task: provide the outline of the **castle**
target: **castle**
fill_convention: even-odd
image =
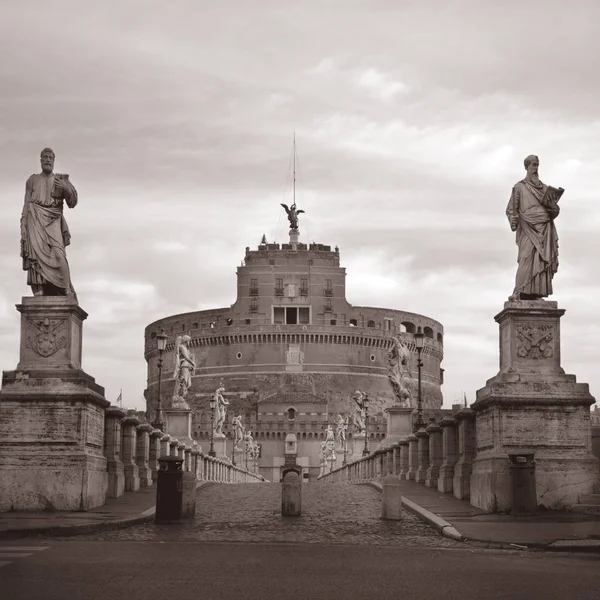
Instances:
[[[397,403],[388,376],[388,353],[396,336],[410,352],[408,386],[412,393],[411,406],[415,407],[417,400],[417,355],[413,335],[419,326],[425,335],[422,356],[422,397],[425,413],[441,408],[443,375],[443,326],[427,316],[400,310],[351,305],[346,298],[346,271],[340,264],[340,249],[320,244],[305,244],[298,241],[298,228],[291,227],[289,244],[267,243],[264,237],[257,249],[246,248],[243,264],[237,269],[237,299],[231,306],[163,317],[145,328],[145,356],[148,366],[146,397],[148,420],[154,418],[158,389],[158,354],[156,337],[162,329],[169,336],[163,357],[162,404],[168,406],[175,384],[172,374],[173,354],[177,336],[190,335],[189,349],[195,354],[196,366],[187,398],[192,413],[191,437],[207,450],[211,435],[210,399],[222,384],[225,389],[224,396],[229,403],[224,433],[227,437],[226,453],[230,456],[233,448],[231,420],[241,414],[245,427],[260,445],[260,474],[277,482],[285,459],[284,449],[286,434],[294,433],[297,441],[297,461],[305,474],[316,475],[319,469],[319,442],[325,439],[325,431],[338,415],[349,418],[348,451],[354,453],[352,415],[357,411],[352,396],[357,389],[366,392],[369,398],[368,439],[373,448],[385,437],[386,423],[385,408]]]

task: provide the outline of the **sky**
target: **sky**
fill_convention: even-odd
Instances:
[[[517,249],[504,212],[513,185],[525,175],[523,159],[531,153],[539,155],[541,181],[565,189],[557,222],[561,258],[552,296],[566,312],[561,322],[563,368],[600,395],[599,350],[600,271],[595,263],[600,250],[600,80],[598,73],[600,3],[594,1],[384,0],[234,0],[125,0],[98,2],[26,0],[3,4],[0,39],[0,368],[12,371],[18,362],[20,316],[14,307],[29,291],[19,255],[19,221],[26,178],[39,170],[39,152],[47,145],[56,151],[55,171],[69,174],[79,193],[79,206],[65,212],[72,236],[67,256],[81,307],[90,314],[84,325],[84,370],[106,388],[106,396],[113,404],[122,388],[125,407],[143,409],[146,367],[143,356],[144,326],[166,315],[230,305],[235,301],[235,272],[247,246],[256,247],[264,233],[269,241],[287,242],[287,223],[280,203],[290,200],[290,164],[294,131],[297,145],[297,203],[307,213],[300,216],[301,241],[337,245],[347,273],[347,299],[354,305],[378,306],[426,314],[445,325],[444,407],[474,393],[498,372],[498,327],[494,319],[513,289]]]

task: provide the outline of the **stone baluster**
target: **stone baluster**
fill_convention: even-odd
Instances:
[[[185,449],[186,445],[184,441],[180,441],[177,445],[177,451],[176,456],[179,458],[183,459],[182,470],[188,470],[186,469],[185,458]]]
[[[415,434],[418,441],[418,467],[415,479],[416,483],[425,483],[428,467],[429,469],[429,435],[425,429],[420,429]]]
[[[184,458],[185,470],[189,472],[193,472],[192,463],[192,447],[187,445],[185,445],[184,454]]]
[[[178,455],[178,446],[179,442],[177,438],[171,438],[169,442],[169,455],[177,457]]]
[[[391,467],[391,473],[395,475],[399,475],[400,471],[400,447],[399,443],[395,443],[392,447],[391,452],[392,452]]]
[[[160,453],[159,457],[170,456],[170,445],[171,437],[169,434],[163,433],[160,442]]]
[[[200,479],[199,474],[199,457],[200,451],[197,445],[193,445],[191,449],[191,463],[192,471],[196,479],[196,480]]]
[[[453,417],[447,416],[442,419],[440,425],[442,428],[442,451],[443,459],[439,474],[438,485],[438,491],[446,493],[453,493],[453,488],[454,466],[457,460],[457,456],[456,439],[457,435],[456,430],[456,421]]]
[[[150,434],[153,429],[151,425],[146,423],[143,423],[137,427],[137,438],[136,461],[139,471],[140,487],[152,486],[153,481],[152,471],[149,465],[150,443]]]
[[[408,480],[409,464],[409,444],[408,440],[404,440],[399,442],[400,452],[400,465],[399,476],[401,480]]]
[[[474,457],[475,441],[475,432],[474,428],[475,418],[475,414],[471,408],[462,408],[454,417],[458,424],[458,433],[457,437],[458,453],[458,459],[454,469],[453,486],[453,493],[455,497],[466,500],[470,499],[470,482],[472,470],[472,461]]]
[[[153,429],[150,434],[149,447],[149,460],[148,465],[151,470],[153,482],[157,479],[158,466],[158,458],[161,452],[161,439],[163,435],[162,431],[158,429]]]
[[[410,434],[407,439],[409,445],[408,456],[408,470],[406,479],[414,481],[416,480],[416,474],[419,467],[419,463],[418,440],[415,434]]]
[[[114,498],[121,496],[125,490],[124,466],[121,457],[122,433],[122,422],[126,415],[126,412],[120,408],[115,406],[111,406],[106,409],[105,416],[105,430],[104,451],[107,461],[108,482],[107,497]]]
[[[429,465],[426,476],[425,483],[427,487],[437,488],[440,468],[443,460],[442,451],[442,428],[436,424],[432,423],[426,429],[426,431],[429,436]]]
[[[137,437],[136,427],[141,424],[138,418],[132,415],[127,415],[123,421],[122,426],[122,459],[124,467],[125,487],[125,491],[137,491],[140,486],[139,470],[136,461]]]

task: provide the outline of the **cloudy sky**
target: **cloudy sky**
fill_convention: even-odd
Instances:
[[[307,211],[301,222],[301,240],[340,246],[350,303],[402,309],[426,314],[445,324],[445,406],[466,392],[469,402],[498,368],[497,324],[493,321],[513,287],[517,248],[504,213],[512,185],[524,176],[523,157],[538,153],[542,181],[566,188],[558,221],[560,264],[553,297],[567,312],[562,321],[563,367],[600,395],[599,342],[600,273],[598,267],[600,215],[600,78],[598,74],[600,3],[592,1],[396,0],[219,0],[126,0],[99,2],[28,0],[2,4],[0,38],[0,368],[14,369],[18,360],[19,315],[13,306],[30,293],[19,257],[19,221],[26,177],[39,170],[39,150],[50,145],[57,152],[56,171],[69,173],[79,192],[80,204],[66,215],[73,236],[68,255],[81,306],[90,314],[84,329],[84,369],[106,388],[107,398],[114,402],[122,387],[126,407],[144,407],[143,327],[165,315],[232,304],[235,298],[235,270],[248,246],[257,246],[264,232],[270,241],[285,241],[287,227],[281,203],[289,199],[293,131],[298,143],[298,205]]]

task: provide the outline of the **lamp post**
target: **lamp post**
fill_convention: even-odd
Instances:
[[[165,349],[168,336],[165,333],[164,329],[161,329],[160,333],[156,335],[157,343],[157,347],[159,354],[157,365],[158,367],[158,394],[155,419],[151,426],[164,432],[164,423],[162,419],[162,404],[161,393],[162,373],[163,361],[162,356]]]
[[[235,457],[235,444],[236,446],[235,437],[235,428],[232,432],[232,459],[231,459],[233,467],[234,466],[236,466]]]
[[[364,392],[363,403],[365,410],[365,437],[364,446],[362,454],[364,456],[369,456],[368,441],[368,404],[369,400],[368,395]]]
[[[216,400],[213,394],[209,403],[211,411],[211,428],[210,447],[208,455],[211,457],[215,457],[216,453],[214,449],[214,413],[216,406]]]
[[[421,357],[424,345],[424,333],[423,335],[420,325],[414,335],[416,347],[418,354],[417,366],[418,370],[418,390],[417,394],[418,400],[417,417],[413,426],[413,432],[415,432],[424,427],[425,427],[425,423],[423,419],[422,396],[421,385],[421,371],[423,364]]]

